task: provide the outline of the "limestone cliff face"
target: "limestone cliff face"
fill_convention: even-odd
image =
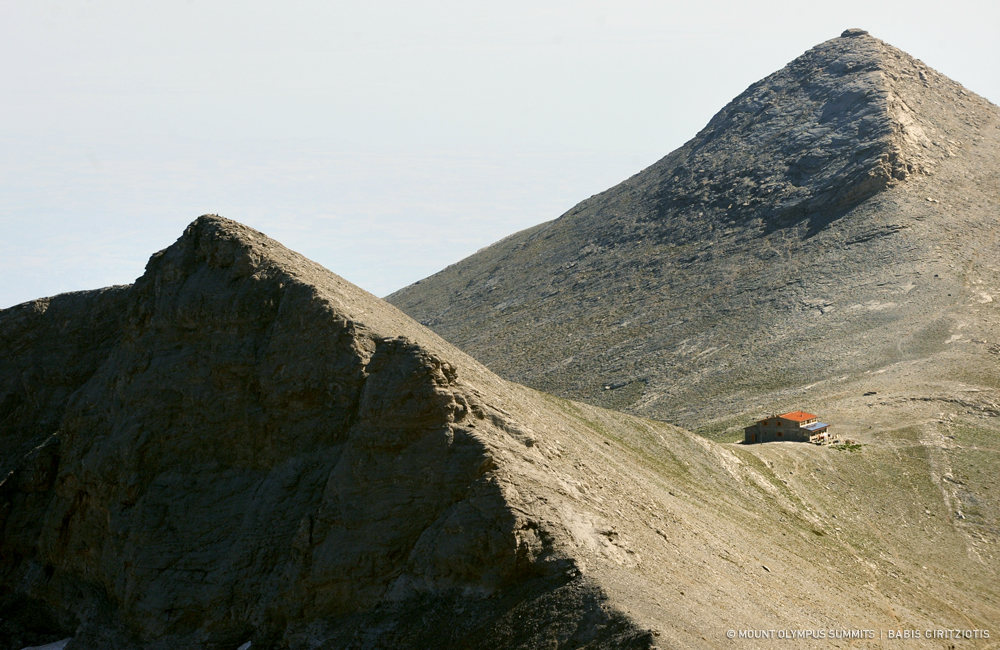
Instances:
[[[311,621],[348,619],[390,602],[405,611],[455,592],[483,599],[514,583],[565,571],[564,562],[542,563],[551,552],[502,494],[494,476],[496,465],[481,433],[503,424],[459,379],[459,368],[440,356],[447,346],[383,303],[250,229],[217,217],[201,217],[173,246],[155,255],[135,286],[56,297],[0,312],[5,357],[0,362],[4,476],[0,489],[0,584],[9,604],[59,622],[48,627],[77,632],[74,647],[120,646],[233,648],[250,639],[266,647]],[[469,629],[449,631],[464,639]]]

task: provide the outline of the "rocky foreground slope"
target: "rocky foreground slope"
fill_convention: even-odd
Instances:
[[[923,437],[925,430],[896,431],[891,443],[854,452],[790,444],[744,448],[714,443],[671,426],[564,400],[504,381],[402,313],[248,227],[208,215],[195,221],[175,244],[154,256],[136,284],[33,301],[0,312],[0,648],[16,649],[72,637],[67,649],[255,648],[574,648],[733,647],[726,630],[790,629],[842,634],[843,630],[989,629],[1000,617],[994,475],[979,473],[981,456],[997,452],[983,429],[941,420],[950,437]],[[914,642],[906,647],[943,647],[937,640]]]
[[[875,389],[912,397],[916,389],[867,384],[872,374],[899,363],[937,358],[930,366],[944,379],[995,389],[995,357],[988,352],[1000,339],[996,306],[1000,301],[1000,257],[996,248],[1000,205],[1000,109],[903,52],[859,30],[847,30],[841,37],[822,43],[751,87],[725,107],[687,144],[621,184],[584,201],[558,219],[515,234],[442,271],[386,298],[504,377],[555,394],[676,423],[730,441],[754,418],[811,404],[817,409],[846,391],[854,396]]]

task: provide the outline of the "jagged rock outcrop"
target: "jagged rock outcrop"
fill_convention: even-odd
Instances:
[[[0,312],[3,478],[0,488],[0,580],[9,610],[46,620],[49,638],[77,630],[74,647],[166,647],[233,648],[250,639],[262,646],[305,633],[294,624],[371,614],[380,605],[414,619],[409,644],[423,634],[483,644],[491,617],[462,628],[418,620],[456,593],[480,600],[519,582],[542,594],[564,585],[571,561],[556,554],[550,540],[503,494],[495,478],[497,462],[482,433],[509,424],[457,377],[458,368],[441,355],[446,346],[383,303],[248,228],[219,218],[204,217],[193,223],[177,243],[152,258],[136,285],[35,301]],[[596,628],[581,637],[631,645],[643,634],[599,609],[599,593],[578,588],[572,597],[582,609],[568,616]],[[23,626],[15,646],[41,640]]]
[[[981,308],[1000,286],[992,247],[1000,188],[1000,110],[902,51],[853,28],[810,50],[779,71],[754,84],[722,110],[689,143],[619,185],[580,203],[560,218],[513,235],[386,299],[507,378],[559,395],[674,422],[713,435],[738,436],[739,420],[796,407],[801,389],[943,350],[969,308]],[[985,341],[994,335],[982,317],[983,330],[964,334]]]

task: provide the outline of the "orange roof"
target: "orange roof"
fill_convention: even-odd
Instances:
[[[812,414],[801,411],[795,411],[779,415],[778,417],[784,418],[799,422],[811,419],[816,419],[818,416]]]

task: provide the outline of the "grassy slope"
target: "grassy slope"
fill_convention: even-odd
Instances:
[[[963,415],[944,422],[931,416],[924,423],[893,427],[892,420],[854,435],[862,444],[853,451],[791,443],[748,446],[714,443],[666,424],[636,418],[514,387],[515,416],[533,418],[537,456],[528,470],[512,462],[512,481],[520,492],[534,494],[535,504],[583,569],[611,596],[610,603],[656,633],[664,647],[711,647],[728,645],[727,629],[989,629],[1000,613],[996,545],[1000,538],[993,475],[983,467],[997,454],[997,426],[989,419]],[[909,422],[934,406],[926,401],[901,405]]]

